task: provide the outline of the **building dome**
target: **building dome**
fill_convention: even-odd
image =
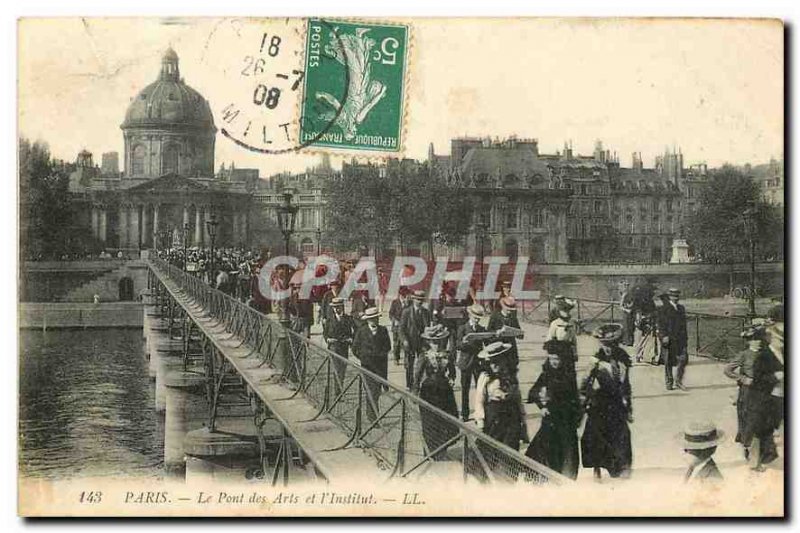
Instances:
[[[180,76],[178,55],[170,48],[163,54],[158,79],[139,92],[128,107],[122,127],[125,143],[125,177],[150,178],[172,173],[188,176],[212,176],[214,164],[214,141],[216,130],[209,103],[201,94],[184,83]]]
[[[128,107],[122,129],[140,126],[147,127],[165,124],[214,129],[213,116],[208,101],[198,92],[183,82],[179,73],[179,62],[177,54],[170,47],[162,57],[162,67],[158,79],[139,92]]]

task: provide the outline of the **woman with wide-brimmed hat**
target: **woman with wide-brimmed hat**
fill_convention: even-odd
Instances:
[[[633,421],[631,397],[630,374],[631,361],[626,352],[618,345],[622,334],[622,326],[618,324],[604,324],[593,333],[601,345],[595,356],[589,375],[583,384],[582,390],[587,417],[584,431],[581,440],[581,454],[584,467],[594,469],[595,478],[601,478],[601,469],[605,468],[612,477],[625,477],[629,475],[632,463],[631,437],[628,423]]]
[[[528,441],[527,430],[521,396],[515,370],[507,357],[512,348],[511,344],[498,341],[487,345],[477,356],[486,362],[485,368],[478,378],[475,400],[475,419],[478,426],[484,433],[518,451],[521,440]]]
[[[572,356],[570,344],[560,340],[549,340],[543,344],[548,355],[541,372],[528,394],[528,403],[534,403],[540,408],[542,415],[542,422],[539,430],[531,442],[526,452],[527,456],[573,479],[577,477],[579,459],[577,429],[580,423],[581,413],[579,397],[574,373],[568,366]]]
[[[456,401],[452,385],[455,376],[448,375],[448,369],[451,365],[448,359],[448,353],[445,347],[449,336],[448,330],[440,323],[425,328],[420,337],[427,344],[427,348],[416,360],[414,371],[414,391],[425,401],[454,417],[458,416]],[[432,410],[420,404],[420,412],[423,436],[429,453],[434,453],[434,459],[438,460],[442,459],[444,450],[438,450],[458,433],[458,429],[449,420]]]

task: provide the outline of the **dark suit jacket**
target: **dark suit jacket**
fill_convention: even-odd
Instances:
[[[669,336],[669,351],[671,355],[685,352],[687,347],[688,339],[687,331],[686,312],[683,304],[677,304],[677,309],[673,307],[670,303],[666,303],[659,309],[658,316],[658,325],[659,337]]]
[[[413,304],[403,310],[401,317],[400,330],[401,338],[408,343],[411,351],[416,352],[421,351],[423,344],[420,336],[424,330],[431,322],[431,314],[429,310],[421,306],[415,310]]]
[[[721,480],[724,478],[712,458],[704,465],[694,478],[691,478],[692,470],[688,470],[686,474],[686,481],[690,482],[710,480]]]
[[[455,338],[456,347],[459,352],[457,363],[458,368],[463,371],[474,367],[478,362],[477,357],[478,353],[482,350],[486,343],[483,341],[462,342],[465,335],[469,333],[481,333],[487,330],[478,323],[474,327],[468,322],[461,325],[457,330]]]
[[[328,317],[324,325],[324,337],[326,340],[333,339],[338,346],[329,346],[341,354],[346,354],[347,348],[353,339],[355,326],[353,320],[349,315],[342,314],[337,321],[334,311],[330,310]]]
[[[389,310],[389,317],[392,322],[393,327],[396,321],[398,327],[400,322],[403,310],[408,307],[409,303],[405,303],[398,297],[392,301]]]
[[[368,325],[364,324],[357,329],[353,344],[353,352],[359,359],[363,367],[387,380],[388,372],[388,355],[391,350],[391,343],[387,328],[379,325],[375,334],[372,333]]]

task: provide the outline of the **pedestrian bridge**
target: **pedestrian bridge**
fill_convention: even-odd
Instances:
[[[165,464],[167,471],[188,479],[218,480],[259,479],[274,484],[316,479],[331,482],[380,483],[394,479],[497,483],[563,484],[570,480],[502,444],[395,385],[282,326],[278,322],[155,257],[148,261],[148,294],[145,304],[144,331],[151,372],[156,381],[156,409],[165,412]]]

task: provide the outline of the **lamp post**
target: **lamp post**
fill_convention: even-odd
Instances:
[[[485,258],[484,243],[487,231],[488,231],[488,225],[486,221],[483,217],[479,215],[479,219],[476,225],[479,234],[480,244],[480,286],[483,290],[484,278],[484,260]]]
[[[321,250],[321,236],[322,232],[321,227],[318,226],[317,231],[316,229],[317,241],[317,256],[320,256]]]
[[[747,207],[742,214],[749,243],[750,274],[749,287],[749,303],[748,315],[751,320],[756,316],[755,303],[755,290],[756,286],[755,263],[755,226],[757,222],[757,209],[755,202],[749,201]]]
[[[187,244],[190,228],[189,224],[185,223],[183,226],[183,268],[184,272],[187,272],[188,253],[187,248]]]
[[[284,203],[277,208],[279,227],[284,239],[285,249],[285,255],[289,255],[289,243],[294,230],[296,215],[299,209],[297,205],[292,204],[293,190],[288,188],[283,191]]]
[[[209,236],[211,240],[211,248],[210,252],[211,256],[210,261],[210,271],[211,277],[210,281],[213,286],[214,281],[215,267],[215,241],[217,233],[217,228],[219,223],[216,218],[216,215],[212,213],[209,220],[206,221],[207,229]]]

